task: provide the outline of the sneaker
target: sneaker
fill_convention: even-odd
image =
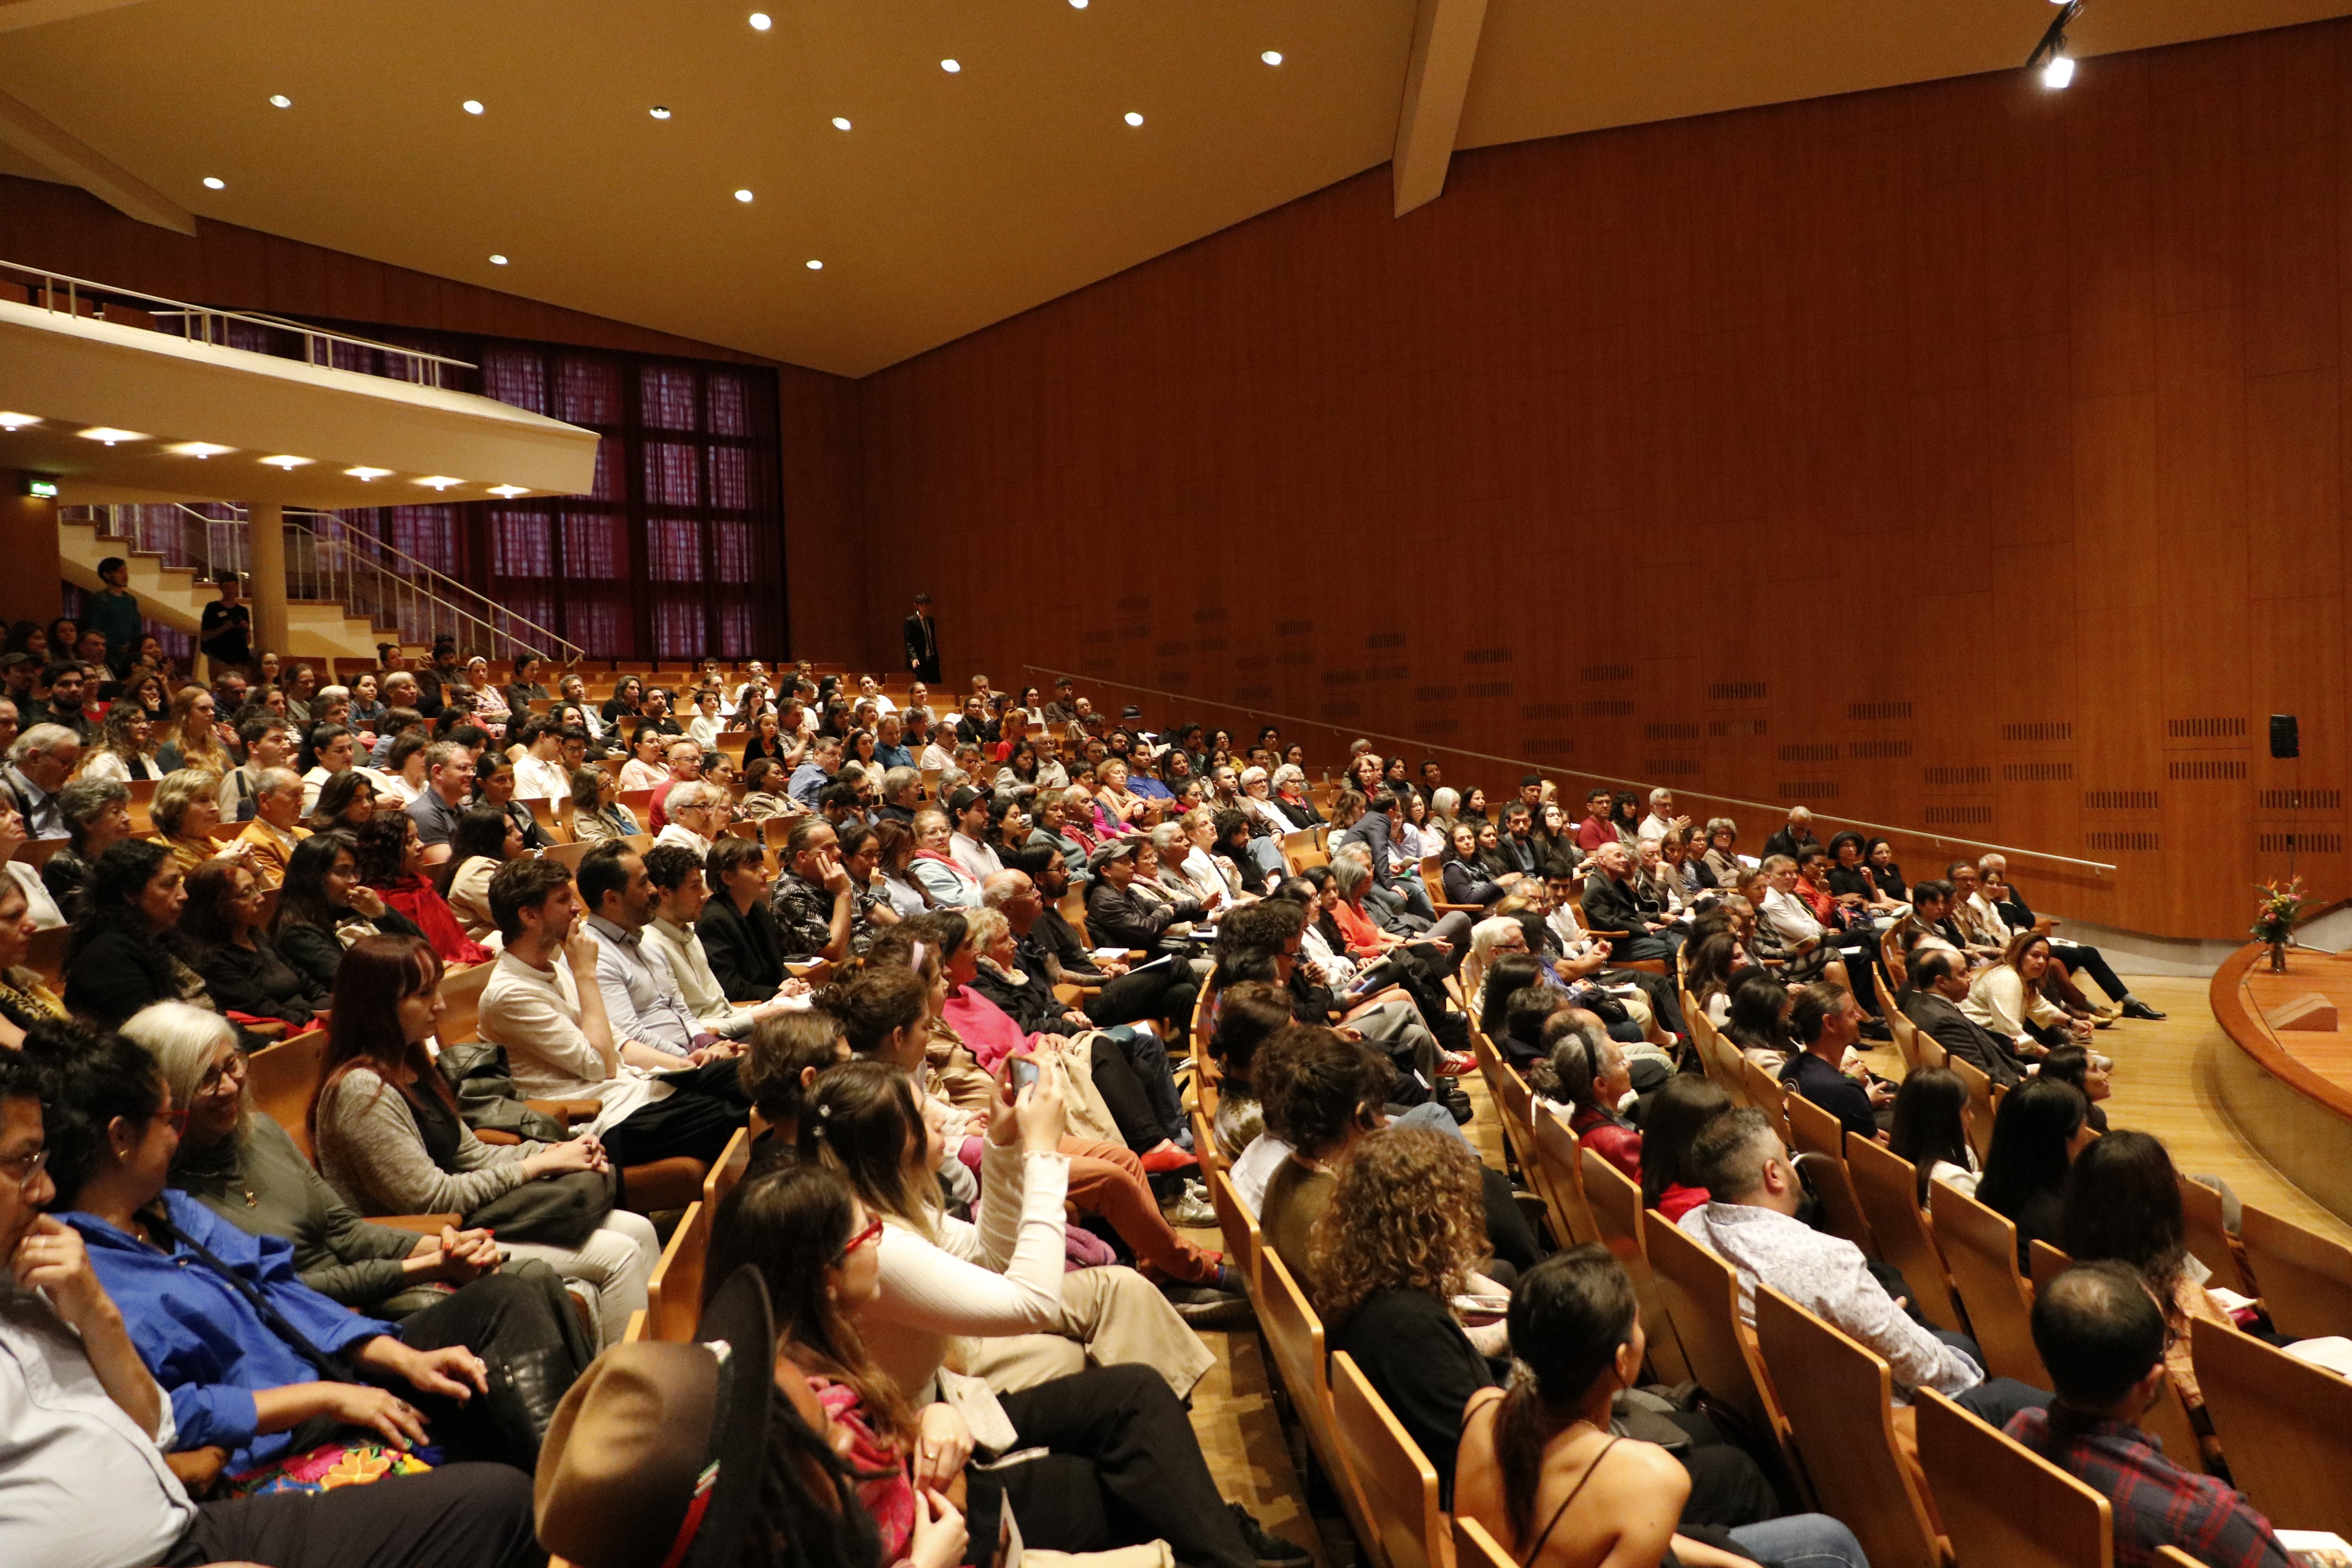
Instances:
[[[1298,1568],[1312,1562],[1312,1553],[1307,1549],[1271,1533],[1240,1503],[1227,1503],[1239,1530],[1260,1568]]]
[[[1441,1057],[1436,1069],[1440,1077],[1457,1078],[1475,1070],[1477,1065],[1475,1056],[1466,1053],[1445,1052]]]
[[[1183,1321],[1195,1330],[1232,1330],[1248,1327],[1255,1321],[1254,1309],[1246,1295],[1237,1290],[1223,1290],[1208,1286],[1172,1283],[1161,1286],[1162,1292]]]
[[[1188,1191],[1174,1202],[1163,1206],[1162,1215],[1172,1228],[1217,1228],[1219,1222],[1214,1207],[1206,1197]]]

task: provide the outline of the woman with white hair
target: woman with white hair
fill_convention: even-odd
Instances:
[[[1286,763],[1274,770],[1271,780],[1275,807],[1283,814],[1288,825],[1285,831],[1303,830],[1321,824],[1326,820],[1307,795],[1306,776],[1302,768],[1295,763]]]
[[[1472,929],[1470,949],[1458,973],[1464,996],[1483,997],[1486,973],[1498,952],[1513,948],[1526,950],[1525,929],[1517,920],[1503,916],[1492,916],[1479,921]]]
[[[1235,804],[1255,823],[1263,823],[1278,837],[1296,830],[1288,818],[1272,803],[1270,776],[1266,769],[1254,765],[1244,770],[1239,776],[1240,794]]]

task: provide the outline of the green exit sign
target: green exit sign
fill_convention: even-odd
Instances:
[[[27,477],[25,486],[25,493],[31,498],[55,500],[59,494],[59,484],[56,480]]]

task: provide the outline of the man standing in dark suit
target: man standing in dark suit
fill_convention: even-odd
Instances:
[[[2025,1079],[2024,1066],[2010,1044],[1963,1014],[1955,1004],[1968,994],[1969,980],[1963,957],[1947,949],[1923,950],[1913,961],[1912,976],[1916,989],[1906,991],[1900,1003],[1904,1015],[1943,1047],[1948,1056],[1960,1058],[1985,1073],[1995,1087],[2013,1087]]]
[[[927,592],[914,595],[914,612],[906,617],[903,624],[904,642],[908,667],[917,679],[926,683],[942,679],[935,622],[929,612],[931,600]]]

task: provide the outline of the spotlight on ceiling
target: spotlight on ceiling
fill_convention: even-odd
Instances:
[[[272,95],[268,101],[273,106],[279,109],[289,109],[292,105],[292,100],[287,95],[281,93]]]
[[[236,448],[225,445],[200,441],[188,441],[173,445],[166,449],[173,454],[193,458],[200,460],[231,452]]]
[[[755,30],[765,32],[772,26],[772,20],[768,14],[761,12],[754,12],[750,15],[749,19],[750,26]]]
[[[225,189],[225,181],[215,176],[207,176],[203,178],[202,183],[205,187],[210,190],[217,191]]]
[[[309,466],[315,460],[303,457],[281,454],[264,458],[259,460],[264,465],[289,471],[299,467]]]
[[[940,64],[942,70],[950,74],[959,73],[962,68],[959,60],[953,58],[941,59]]]
[[[1284,62],[1284,57],[1280,51],[1269,49],[1263,52],[1260,57],[1263,62],[1269,66],[1279,66]]]
[[[1123,117],[1125,123],[1131,127],[1140,127],[1144,122],[1144,117],[1141,113],[1135,111],[1129,111]]]
[[[649,110],[650,117],[659,121],[666,121],[672,118],[672,110],[666,106],[658,105],[652,107]]]
[[[420,479],[416,482],[423,486],[435,489],[437,492],[465,483],[462,479],[446,476],[431,476]]]
[[[147,438],[141,433],[110,426],[91,426],[78,432],[81,438],[89,439],[109,447],[124,442]]]
[[[2062,89],[2069,86],[2075,73],[2075,62],[2069,53],[2066,28],[2080,14],[2088,0],[2059,0],[2060,8],[2025,63],[2028,68],[2040,68],[2042,85],[2049,89]]]
[[[481,116],[485,111],[485,106],[479,100],[467,99],[461,103],[462,110],[470,116]]]
[[[344,469],[346,475],[359,479],[362,482],[368,482],[377,479],[389,476],[393,471],[387,468],[362,466]]]
[[[804,264],[809,270],[822,270],[824,266],[823,260],[817,258],[811,258]]]
[[[841,116],[835,116],[830,122],[837,131],[847,132],[853,128],[852,122],[848,118]]]
[[[43,422],[41,417],[19,413],[0,411],[0,433],[12,433],[16,430],[38,425]]]
[[[503,254],[492,253],[488,259],[491,265],[502,267],[509,265],[509,258]]]
[[[527,488],[514,485],[500,485],[490,488],[489,493],[503,499],[509,499],[529,493]]]
[[[733,194],[734,199],[740,203],[748,204],[753,201],[754,197],[753,194],[749,188],[738,188]]]

